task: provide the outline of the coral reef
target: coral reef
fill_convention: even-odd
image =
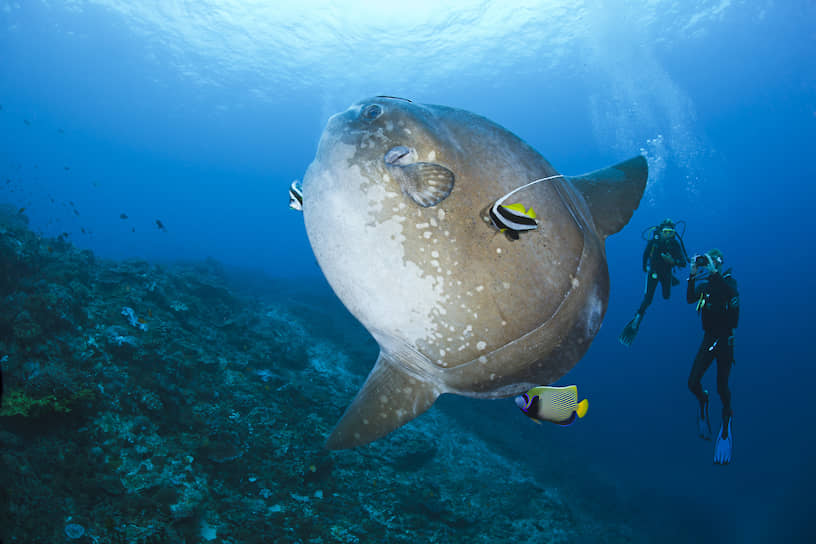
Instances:
[[[232,287],[218,262],[160,265],[137,260],[107,262],[64,241],[37,236],[16,214],[0,213],[0,356],[8,356],[3,364],[6,391],[0,416],[0,539],[4,542],[150,543],[383,542],[571,542],[583,530],[556,487],[534,480],[523,466],[495,451],[441,410],[435,410],[374,444],[351,451],[326,452],[322,443],[362,380],[359,352],[365,352],[363,368],[375,360],[376,346],[359,327],[337,328],[333,337],[326,322],[351,319],[340,308],[333,314],[329,296],[316,302],[247,295]],[[596,527],[597,541],[629,541],[624,525]]]

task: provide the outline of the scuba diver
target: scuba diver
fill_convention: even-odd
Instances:
[[[661,282],[663,299],[669,299],[671,287],[679,284],[679,280],[672,274],[674,267],[682,268],[686,265],[688,258],[682,239],[685,229],[685,221],[674,222],[669,217],[659,224],[645,229],[642,233],[642,237],[648,242],[643,254],[642,263],[643,270],[646,274],[646,284],[644,297],[634,317],[625,327],[618,340],[625,346],[630,346],[636,336],[644,314],[646,310],[652,301],[658,282]],[[677,228],[679,224],[683,224],[683,233],[678,233]]]
[[[722,273],[723,255],[718,249],[711,249],[706,253],[696,256],[691,264],[686,297],[689,304],[696,303],[696,309],[701,315],[704,336],[694,361],[688,380],[688,386],[699,402],[697,417],[699,435],[706,440],[711,440],[711,430],[709,416],[709,394],[701,385],[702,378],[716,356],[717,362],[717,391],[722,403],[722,425],[715,444],[714,464],[730,464],[733,441],[731,427],[732,413],[730,392],[728,382],[731,368],[734,363],[733,351],[734,341],[733,329],[737,327],[739,315],[739,295],[736,281],[731,274],[731,268]]]

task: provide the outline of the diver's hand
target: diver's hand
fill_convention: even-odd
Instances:
[[[694,277],[697,271],[697,266],[695,262],[692,262],[690,265],[690,277]]]
[[[673,259],[669,253],[661,253],[661,256],[666,263],[670,265],[674,265],[674,261]]]

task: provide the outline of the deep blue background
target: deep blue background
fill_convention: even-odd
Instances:
[[[605,323],[585,359],[565,379],[590,399],[590,416],[568,429],[530,425],[508,401],[489,403],[442,398],[440,408],[463,414],[497,410],[478,431],[522,452],[541,479],[562,478],[562,485],[595,506],[598,515],[622,516],[658,535],[678,533],[680,540],[741,542],[812,541],[815,526],[809,515],[815,478],[810,400],[815,371],[811,346],[812,248],[816,137],[815,2],[520,2],[516,6],[487,2],[410,22],[374,2],[349,15],[335,3],[313,1],[290,13],[228,0],[195,4],[144,2],[132,9],[115,0],[48,2],[0,3],[0,199],[26,208],[33,228],[51,236],[66,231],[75,244],[111,258],[138,256],[154,260],[212,258],[326,289],[305,237],[301,215],[287,209],[287,188],[308,166],[327,116],[368,95],[389,94],[472,110],[499,122],[532,144],[562,173],[576,174],[604,167],[644,151],[650,162],[650,186],[629,226],[607,242],[612,291]],[[631,349],[623,348],[615,339],[639,303],[643,284],[640,230],[668,216],[688,221],[686,244],[690,254],[718,246],[739,282],[743,306],[733,374],[735,454],[733,466],[712,466],[713,445],[695,438],[693,401],[685,382],[701,336],[699,321],[678,287],[668,302],[656,298]],[[496,431],[495,418],[506,418],[507,432]],[[711,414],[719,427],[719,403],[714,401]],[[154,220],[162,219],[168,232],[157,230]],[[705,384],[715,391],[712,371]]]

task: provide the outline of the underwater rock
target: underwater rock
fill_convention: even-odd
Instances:
[[[0,343],[6,392],[0,414],[0,493],[5,502],[0,515],[3,542],[53,542],[56,535],[64,540],[66,519],[81,511],[85,534],[75,542],[199,542],[204,518],[224,542],[298,542],[374,541],[383,542],[431,542],[443,535],[456,540],[571,542],[579,528],[568,516],[556,490],[543,508],[539,502],[519,500],[517,490],[539,484],[517,463],[504,458],[439,410],[371,447],[335,454],[322,449],[323,438],[363,377],[359,358],[375,348],[360,326],[332,325],[337,334],[321,335],[320,322],[353,323],[330,292],[320,293],[310,286],[307,297],[289,297],[302,284],[284,285],[275,297],[252,297],[231,284],[222,267],[213,261],[159,266],[139,260],[120,262],[97,259],[65,242],[41,237],[18,225],[0,233],[0,285]],[[120,311],[129,307],[150,326],[145,330],[133,327]],[[473,512],[491,512],[482,520]]]

